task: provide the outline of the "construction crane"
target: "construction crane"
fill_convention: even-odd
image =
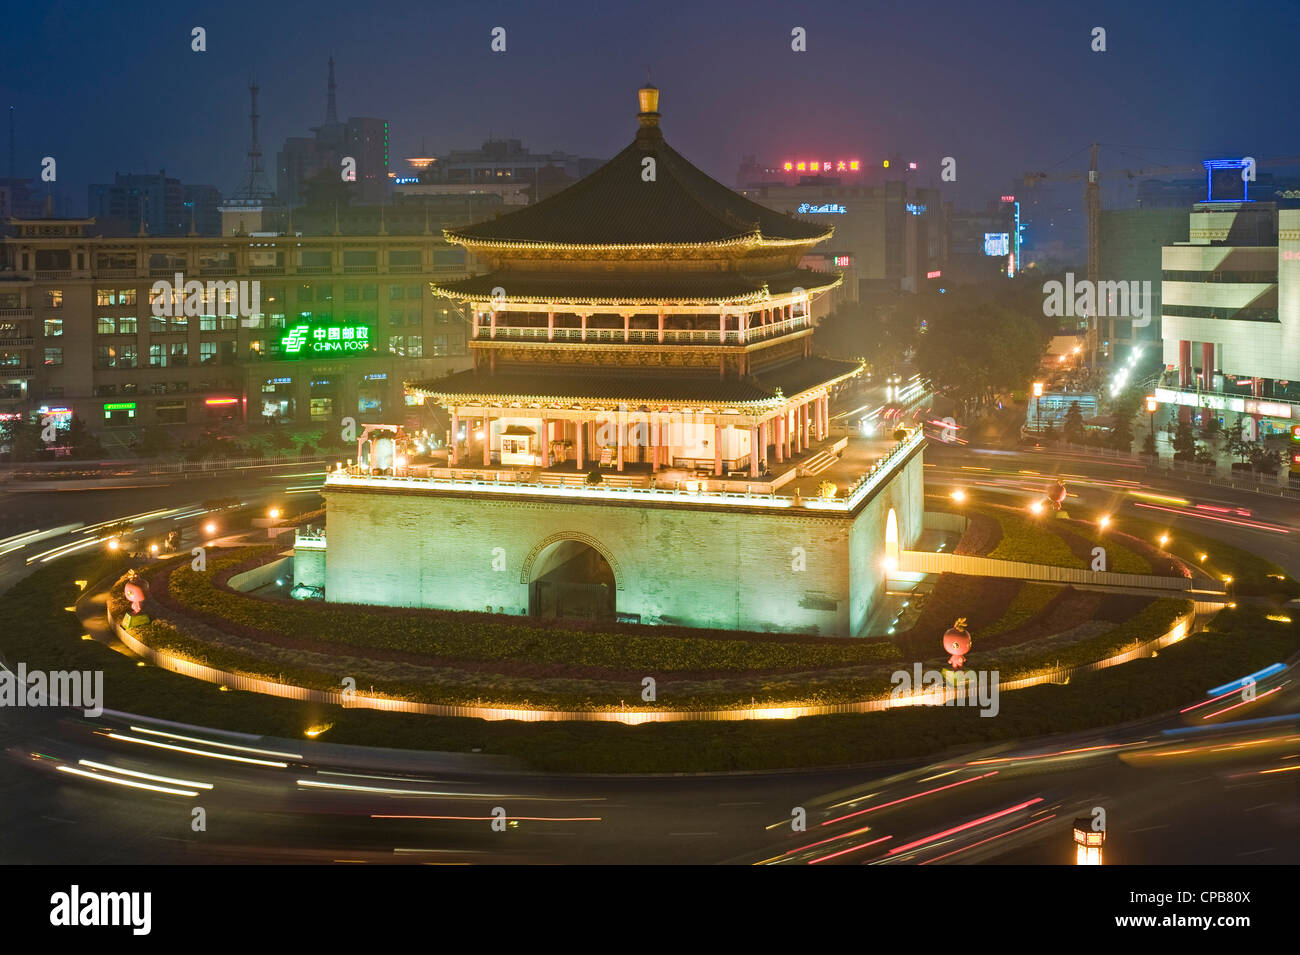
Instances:
[[[1087,277],[1095,290],[1099,281],[1100,253],[1101,183],[1103,178],[1132,180],[1154,176],[1203,172],[1205,167],[1202,163],[1161,166],[1142,169],[1119,169],[1103,174],[1099,167],[1100,143],[1092,143],[1089,147],[1089,168],[1085,171],[1063,172],[1031,171],[1024,175],[1024,185],[1031,189],[1043,181],[1058,182],[1083,181],[1087,240]],[[1096,324],[1096,316],[1088,316],[1086,343],[1090,367],[1096,368],[1099,333]],[[1300,156],[1256,160],[1256,168],[1266,165],[1300,165]],[[1108,340],[1114,340],[1114,316],[1109,319]]]

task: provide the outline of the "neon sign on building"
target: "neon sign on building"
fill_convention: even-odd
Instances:
[[[292,327],[280,340],[280,355],[287,357],[301,357],[308,354],[317,355],[328,354],[363,353],[371,351],[370,328],[365,325],[331,325],[307,323],[301,323]]]
[[[844,205],[835,203],[819,204],[802,203],[797,210],[797,214],[846,214],[847,210]]]
[[[792,161],[788,160],[782,164],[782,168],[786,173],[797,172],[828,173],[833,172],[857,172],[861,170],[861,160],[845,160],[831,161],[827,160],[807,161]]]

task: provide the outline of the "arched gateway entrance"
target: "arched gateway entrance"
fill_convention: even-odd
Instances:
[[[529,611],[531,615],[547,619],[558,618],[601,620],[615,619],[617,582],[614,571],[606,557],[594,546],[581,540],[566,538],[547,543],[531,559],[529,572]]]

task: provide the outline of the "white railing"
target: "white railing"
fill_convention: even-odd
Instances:
[[[661,340],[659,329],[586,328],[533,326],[520,326],[479,324],[477,339],[495,340],[564,341],[569,342],[635,344],[659,344]],[[734,329],[663,329],[662,342],[666,344],[736,344],[769,338],[808,326],[808,320],[802,316],[766,325],[752,325],[742,333]]]
[[[797,499],[762,490],[771,487],[771,482],[762,482],[759,490],[734,491],[713,488],[707,479],[677,481],[674,487],[612,487],[604,484],[580,486],[420,476],[405,474],[377,476],[351,471],[332,471],[327,474],[323,487],[386,487],[435,491],[468,491],[480,494],[507,496],[537,496],[567,499],[642,501],[646,503],[703,503],[713,505],[776,509],[802,508],[833,513],[849,513],[857,507],[877,488],[895,475],[897,469],[925,440],[922,430],[916,429],[858,479],[846,497]],[[725,483],[734,487],[745,482],[733,480]]]

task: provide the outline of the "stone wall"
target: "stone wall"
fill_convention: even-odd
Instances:
[[[909,547],[920,535],[923,506],[920,453],[855,516],[822,514],[809,510],[773,510],[705,505],[658,505],[430,492],[426,487],[326,487],[328,550],[325,599],[332,601],[527,614],[531,586],[552,548],[565,539],[583,541],[603,555],[615,575],[618,613],[638,615],[642,622],[736,629],[857,635],[885,579],[882,563],[885,517],[891,506],[898,515],[901,547]]]

